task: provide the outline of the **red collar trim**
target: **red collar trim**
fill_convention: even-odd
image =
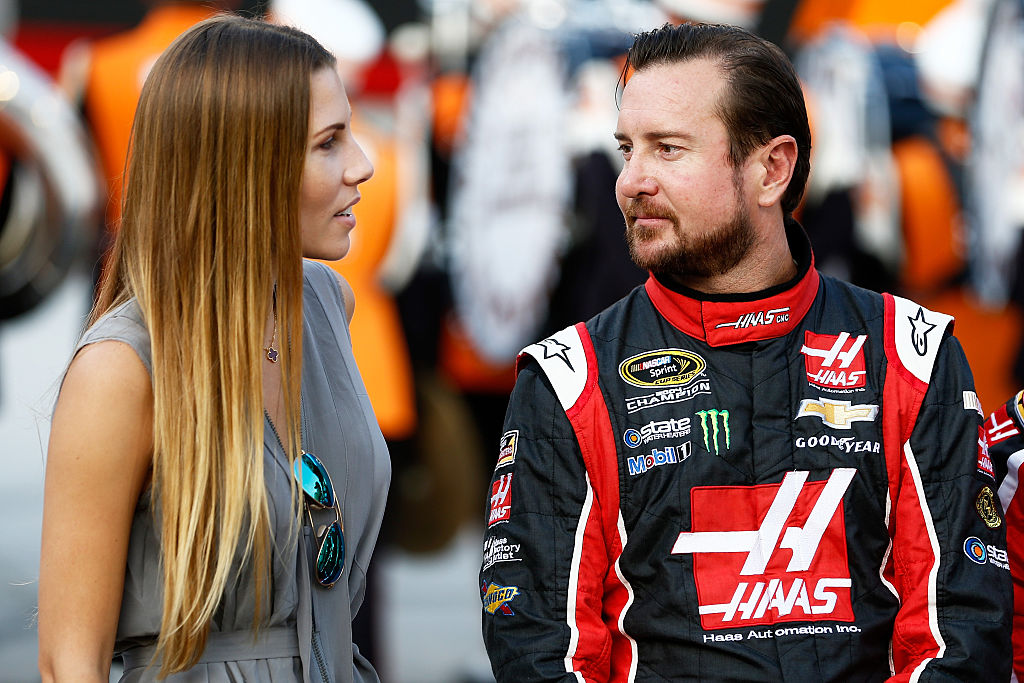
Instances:
[[[675,327],[687,335],[704,341],[713,347],[777,338],[789,333],[799,324],[809,309],[817,293],[820,277],[814,266],[812,256],[809,266],[803,276],[788,289],[765,298],[759,293],[750,294],[746,300],[737,300],[737,295],[730,295],[727,301],[700,299],[670,290],[651,274],[644,287],[656,309]]]

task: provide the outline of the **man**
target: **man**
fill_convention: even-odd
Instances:
[[[1018,495],[1020,468],[1024,460],[1024,389],[991,414],[985,424],[985,434],[992,471],[996,479],[998,500],[1005,513],[1006,531],[1008,539],[1005,557],[999,556],[1001,560],[1009,563],[1013,582],[1013,627],[1012,631],[1014,680],[1024,681],[1024,537],[1024,494]]]
[[[1005,680],[1009,675],[1010,585],[1000,507],[987,496],[993,481],[979,450],[981,418],[966,361],[951,331],[952,319],[903,299],[861,290],[817,273],[806,236],[792,217],[808,174],[810,141],[801,90],[790,64],[778,48],[735,27],[683,24],[638,35],[631,50],[616,134],[625,160],[616,189],[632,257],[652,274],[646,284],[601,314],[524,349],[492,483],[482,570],[483,633],[499,681],[750,681]]]

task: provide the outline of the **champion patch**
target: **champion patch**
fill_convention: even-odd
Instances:
[[[519,430],[512,430],[507,432],[502,436],[499,447],[499,453],[496,465],[496,469],[514,463],[518,442]]]
[[[989,486],[984,486],[977,496],[975,505],[979,516],[988,527],[993,529],[998,528],[1002,525],[1003,521],[998,511],[993,490]]]

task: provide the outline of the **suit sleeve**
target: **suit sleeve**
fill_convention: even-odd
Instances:
[[[1010,622],[1012,599],[1006,552],[1006,530],[981,427],[982,417],[975,407],[973,379],[959,342],[948,335],[941,345],[932,375],[908,441],[904,444],[899,489],[892,513],[894,583],[901,600],[892,641],[894,680],[947,681],[1008,680],[1010,669]]]
[[[520,372],[508,406],[498,463],[488,493],[483,561],[479,579],[483,600],[482,630],[485,644],[497,682],[528,683],[538,681],[606,681],[611,639],[601,620],[601,586],[608,569],[602,539],[593,521],[597,514],[593,493],[575,434],[551,387],[535,363],[529,362]]]
[[[998,497],[1005,513],[1005,521],[1007,537],[1007,552],[1013,586],[1013,622],[1012,633],[1013,655],[1013,670],[1018,680],[1024,681],[1024,495],[1020,491],[1020,468],[1024,460],[1024,422],[1021,415],[1024,410],[1024,390],[990,415],[985,423],[989,452],[997,478]]]

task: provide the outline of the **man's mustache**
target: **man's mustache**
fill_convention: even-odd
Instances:
[[[664,207],[660,206],[650,198],[644,197],[636,199],[630,199],[626,205],[624,213],[626,218],[630,223],[634,222],[637,218],[653,218],[670,220],[674,220],[675,216],[671,211]]]

